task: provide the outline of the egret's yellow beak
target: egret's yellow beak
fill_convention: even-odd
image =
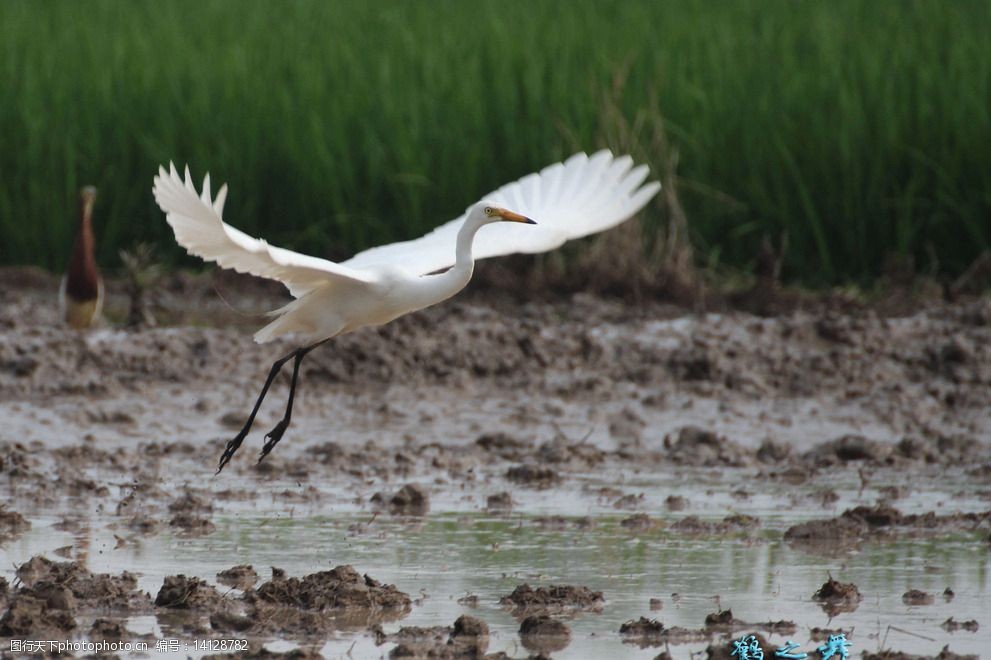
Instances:
[[[527,224],[537,224],[535,221],[525,216],[503,209],[499,209],[494,213],[504,221],[517,222]]]

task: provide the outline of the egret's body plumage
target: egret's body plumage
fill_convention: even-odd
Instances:
[[[658,182],[644,183],[649,171],[645,165],[635,167],[629,155],[616,158],[607,150],[588,156],[582,153],[500,188],[467,209],[462,216],[417,239],[371,248],[340,264],[286,250],[251,237],[221,220],[227,189],[224,184],[213,199],[207,174],[201,192],[197,192],[187,170],[183,179],[173,167],[168,173],[163,167],[154,181],[154,194],[180,244],[193,255],[234,270],[283,282],[295,300],[271,313],[275,318],[253,336],[258,343],[282,337],[293,337],[300,348],[275,363],[244,429],[229,443],[219,466],[224,467],[247,433],[265,393],[284,362],[296,358],[286,416],[268,436],[262,457],[278,442],[289,423],[299,364],[306,352],[330,338],[368,326],[385,324],[400,316],[446,300],[465,287],[471,279],[475,260],[514,253],[535,253],[553,250],[568,240],[596,233],[617,225],[638,212],[660,189]],[[509,223],[528,223],[536,226],[521,229]]]

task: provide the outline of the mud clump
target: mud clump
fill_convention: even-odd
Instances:
[[[328,612],[354,610],[371,611],[391,611],[405,614],[411,609],[411,601],[408,595],[400,591],[393,585],[384,585],[368,576],[362,576],[351,566],[343,565],[330,570],[307,575],[301,579],[293,577],[289,578],[273,579],[249,594],[254,602],[293,608],[316,612]]]
[[[613,501],[612,506],[615,509],[637,509],[643,507],[645,498],[642,492],[639,494],[627,494],[620,497]]]
[[[872,507],[860,506],[846,510],[837,518],[800,523],[790,527],[784,534],[785,541],[813,550],[845,550],[856,546],[865,540],[883,540],[894,537],[894,531],[899,530],[915,533],[931,534],[949,531],[972,531],[986,524],[991,517],[991,511],[942,515],[931,512],[907,515],[886,504],[878,504]]]
[[[930,605],[935,602],[935,598],[933,595],[917,589],[912,589],[902,594],[902,600],[904,604],[911,606],[921,606]]]
[[[624,643],[635,644],[641,648],[645,648],[655,646],[660,646],[663,642],[664,626],[658,621],[641,616],[639,620],[626,622],[621,625],[619,631]]]
[[[842,583],[835,580],[830,576],[826,582],[812,596],[813,600],[819,601],[824,611],[831,617],[844,612],[853,612],[858,606],[863,597],[854,583]]]
[[[549,468],[530,464],[523,465],[511,467],[505,475],[508,480],[523,486],[534,488],[548,488],[557,484],[562,480],[557,472]]]
[[[75,603],[72,607],[111,609],[118,611],[137,612],[150,610],[150,601],[148,595],[137,590],[137,577],[127,571],[117,576],[106,574],[94,574],[78,562],[54,562],[42,556],[36,556],[17,568],[16,574],[24,586],[15,594],[44,594],[44,600],[51,601],[55,594],[63,594],[66,601]]]
[[[372,495],[371,502],[378,507],[387,509],[392,515],[423,516],[429,511],[429,496],[426,490],[417,484],[407,484],[390,497],[382,492]]]
[[[850,462],[859,461],[875,464],[883,464],[892,452],[892,447],[887,444],[871,440],[859,435],[846,435],[831,441],[823,443],[802,455],[802,460],[817,467],[829,467]]]
[[[477,618],[462,614],[455,622],[449,638],[449,645],[453,646],[456,651],[462,655],[483,655],[487,649],[489,644],[489,628],[485,622]]]
[[[427,628],[415,627],[404,627],[394,634],[386,636],[378,625],[374,630],[377,646],[390,641],[398,644],[390,653],[390,657],[441,658],[483,658],[489,644],[489,630],[486,623],[474,617],[462,615],[449,627],[440,626]]]
[[[570,628],[564,623],[545,615],[532,615],[526,617],[522,620],[519,632],[522,644],[526,649],[537,653],[548,654],[562,650],[570,644],[571,638]]]
[[[217,573],[217,579],[221,584],[246,591],[254,586],[260,578],[251,565],[238,565],[228,569],[224,570]]]
[[[712,632],[705,630],[694,630],[677,627],[666,628],[659,621],[640,616],[640,620],[632,620],[622,624],[619,631],[624,643],[636,645],[641,648],[654,647],[669,644],[681,644],[702,641],[711,637]]]
[[[92,641],[121,641],[133,639],[137,636],[132,631],[128,630],[124,622],[120,620],[103,618],[98,618],[94,620],[89,632],[89,636]]]
[[[941,627],[948,632],[955,632],[959,630],[962,630],[970,632],[977,632],[979,628],[979,623],[975,620],[971,620],[960,622],[956,621],[952,616],[941,624]]]
[[[668,510],[673,512],[686,510],[688,504],[688,500],[682,496],[669,495],[665,500],[665,506]]]
[[[201,579],[180,574],[175,576],[167,576],[155,599],[155,605],[163,608],[213,611],[226,606],[226,599],[212,586]]]
[[[755,455],[756,459],[761,463],[766,464],[779,464],[788,461],[792,456],[792,449],[790,445],[782,443],[778,443],[768,439],[762,442]]]
[[[651,530],[657,525],[656,521],[652,520],[646,513],[636,513],[620,521],[620,526],[629,530],[642,532]]]
[[[512,610],[518,614],[534,612],[543,613],[554,613],[568,611],[600,611],[605,602],[602,592],[592,591],[586,587],[582,586],[553,585],[545,587],[532,588],[528,583],[517,586],[510,595],[502,597],[499,602],[502,606]]]
[[[755,517],[742,514],[736,514],[725,517],[722,521],[716,522],[702,521],[696,516],[688,516],[672,524],[669,528],[670,530],[693,535],[725,535],[737,533],[748,533],[758,530],[761,524],[760,520]]]
[[[119,611],[133,612],[151,610],[148,595],[137,591],[137,579],[127,572],[119,576],[92,573],[80,564],[73,562],[54,562],[42,556],[36,556],[19,566],[16,572],[22,586],[11,594],[5,594],[10,605],[0,620],[0,636],[60,637],[77,626],[74,615],[78,609],[112,609]]]
[[[711,630],[730,631],[737,628],[748,627],[750,624],[734,618],[731,609],[727,609],[713,613],[707,614],[704,620],[704,628]]]
[[[181,512],[173,516],[169,523],[170,527],[177,530],[182,534],[186,536],[201,536],[209,534],[216,530],[215,525],[210,521],[204,518],[198,517],[188,512]]]
[[[514,502],[509,492],[504,491],[487,497],[485,509],[489,512],[494,513],[504,513],[512,510]]]
[[[535,457],[539,463],[561,465],[568,467],[580,469],[587,469],[602,464],[606,458],[604,452],[591,444],[570,442],[559,436],[552,440],[545,442],[536,450]]]
[[[494,454],[505,460],[512,461],[519,461],[523,459],[526,451],[530,444],[502,432],[482,435],[476,440],[475,444],[486,452]]]
[[[2,505],[0,505],[0,544],[12,539],[29,530],[31,526],[30,522],[23,517],[20,513],[8,510]]]
[[[676,438],[672,440],[670,436],[665,437],[664,442],[668,457],[674,464],[700,467],[741,467],[751,464],[750,453],[734,442],[713,432],[693,426],[685,426],[678,431]]]
[[[32,594],[24,593],[15,598],[0,620],[0,637],[25,637],[29,636],[57,638],[77,627],[76,622],[71,612],[63,608],[51,606],[46,599],[37,597]]]
[[[170,503],[168,508],[171,513],[191,513],[196,512],[209,513],[213,511],[213,506],[206,497],[188,489],[182,496]]]

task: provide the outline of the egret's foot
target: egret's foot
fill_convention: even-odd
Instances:
[[[220,459],[218,468],[215,474],[219,474],[230,460],[241,445],[245,437],[247,436],[249,429],[245,428],[240,431],[237,435],[228,442]]]
[[[264,459],[281,439],[289,425],[289,420],[283,419],[265,436],[266,440],[258,460],[260,462]]]

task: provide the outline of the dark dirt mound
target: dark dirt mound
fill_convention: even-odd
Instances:
[[[760,520],[752,516],[741,514],[733,514],[725,517],[722,521],[702,521],[696,516],[688,516],[670,525],[669,530],[691,535],[723,535],[754,532],[760,528],[761,524]]]
[[[534,488],[548,488],[555,485],[562,480],[559,474],[550,468],[544,467],[539,465],[525,464],[526,465],[515,466],[510,468],[505,475],[508,480],[523,486]]]
[[[502,513],[511,511],[514,503],[511,494],[508,492],[504,491],[499,493],[494,494],[487,497],[485,509],[489,512],[494,513]]]
[[[238,565],[228,569],[224,570],[217,573],[218,582],[225,585],[246,591],[254,586],[260,578],[251,565]]]
[[[532,615],[526,617],[522,620],[519,632],[523,646],[531,651],[543,654],[547,654],[559,651],[567,647],[571,640],[571,631],[567,625],[546,615]]]
[[[855,584],[851,583],[842,583],[835,580],[830,576],[826,582],[812,596],[813,600],[819,601],[823,609],[831,617],[844,612],[853,612],[859,606],[862,596]]]
[[[660,622],[655,619],[649,619],[641,616],[639,620],[626,622],[621,625],[619,632],[623,638],[623,642],[629,644],[634,644],[642,648],[662,645],[664,643],[663,634],[665,632],[664,627]]]
[[[116,619],[102,618],[97,618],[93,622],[89,632],[89,636],[92,641],[98,642],[103,640],[110,641],[127,641],[137,639],[141,637],[128,629],[124,621]]]
[[[12,593],[4,593],[9,605],[0,620],[0,635],[7,636],[60,638],[77,626],[75,616],[80,610],[111,609],[117,612],[131,613],[150,611],[151,605],[147,594],[137,591],[136,577],[126,572],[118,576],[92,573],[77,562],[54,562],[42,556],[36,556],[16,569],[21,586]]]
[[[72,612],[63,607],[57,606],[66,603],[51,603],[45,598],[37,597],[31,593],[25,593],[16,597],[10,604],[7,610],[0,619],[0,637],[27,637],[59,639],[77,626]]]
[[[902,600],[906,605],[917,606],[931,605],[935,602],[935,598],[933,595],[917,589],[912,589],[902,594]]]
[[[350,610],[389,610],[405,614],[410,610],[411,601],[408,595],[401,592],[392,585],[384,585],[366,575],[362,577],[352,566],[339,566],[331,570],[307,575],[301,579],[293,577],[271,580],[247,595],[253,602],[262,603],[318,612]]]
[[[106,574],[94,574],[77,562],[54,562],[42,556],[36,556],[17,568],[17,575],[24,586],[14,594],[29,593],[33,590],[45,590],[49,594],[58,591],[65,592],[80,608],[104,608],[122,611],[140,612],[150,610],[150,600],[148,594],[137,590],[137,577],[126,571],[117,576]]]
[[[835,518],[824,520],[816,520],[797,524],[788,528],[784,535],[785,541],[798,548],[814,551],[839,552],[855,547],[864,540],[864,527],[856,522],[847,518]]]
[[[878,504],[874,506],[860,506],[844,511],[839,517],[796,524],[785,530],[784,539],[797,547],[810,550],[836,551],[850,549],[869,539],[875,541],[895,538],[895,532],[924,535],[957,532],[971,532],[988,527],[991,522],[991,511],[972,513],[959,513],[942,515],[931,512],[920,514],[904,514],[887,504]]]
[[[538,447],[534,455],[539,464],[551,464],[570,469],[588,469],[601,464],[605,461],[605,452],[591,444],[570,442],[562,436],[558,436],[553,439],[542,444]]]
[[[970,620],[958,622],[952,616],[941,624],[941,627],[948,632],[955,632],[959,630],[962,630],[970,632],[977,632],[979,628],[979,623],[975,620]]]
[[[734,618],[731,610],[727,609],[713,613],[707,614],[704,620],[704,627],[711,630],[728,631],[749,626],[750,624]]]
[[[209,500],[209,494],[187,489],[184,494],[169,504],[168,510],[173,513],[191,513],[195,512],[208,513],[213,511],[213,506]]]
[[[652,519],[645,513],[637,513],[620,521],[620,525],[626,529],[639,532],[644,532],[655,528],[661,526],[661,523]]]
[[[21,534],[30,529],[31,525],[22,515],[15,511],[7,510],[4,505],[0,505],[0,544],[17,537]]]
[[[635,621],[631,620],[622,624],[619,631],[625,643],[635,645],[641,648],[654,647],[671,644],[676,645],[701,641],[712,637],[712,632],[708,630],[691,630],[675,626],[670,628],[665,627],[657,620],[642,617]]]
[[[502,606],[513,609],[516,614],[535,612],[592,611],[600,611],[605,602],[602,592],[593,591],[583,586],[551,585],[534,589],[527,584],[517,586],[510,595],[502,597],[499,602]]]
[[[376,644],[380,645],[387,642],[392,642],[397,644],[390,653],[390,657],[443,658],[484,658],[489,642],[489,630],[486,623],[474,617],[463,615],[454,622],[453,626],[447,627],[440,626],[427,628],[417,627],[403,627],[396,633],[389,635],[384,634],[379,626],[374,629]]]
[[[182,512],[175,515],[170,519],[169,524],[172,528],[187,536],[199,536],[209,534],[215,531],[216,527],[210,520],[196,516],[187,512]]]
[[[182,609],[212,611],[224,608],[229,602],[215,588],[199,578],[181,575],[167,576],[155,599],[155,606],[176,609]]]
[[[862,436],[856,435],[846,435],[836,439],[820,444],[810,451],[802,455],[802,460],[818,467],[829,467],[837,464],[855,461],[864,461],[876,464],[882,463],[892,452],[892,445],[870,440]]]
[[[494,454],[503,460],[512,461],[520,461],[528,453],[531,443],[526,442],[501,432],[496,433],[486,434],[479,437],[475,442],[478,447],[489,453]]]
[[[665,437],[664,442],[669,460],[678,465],[699,466],[722,466],[741,467],[751,464],[753,460],[753,452],[748,451],[736,443],[711,431],[692,426],[685,426],[678,431],[675,438]]]
[[[423,516],[429,511],[429,495],[423,487],[415,484],[407,484],[394,494],[390,496],[380,492],[373,495],[370,502],[378,507],[385,508],[394,515]]]

